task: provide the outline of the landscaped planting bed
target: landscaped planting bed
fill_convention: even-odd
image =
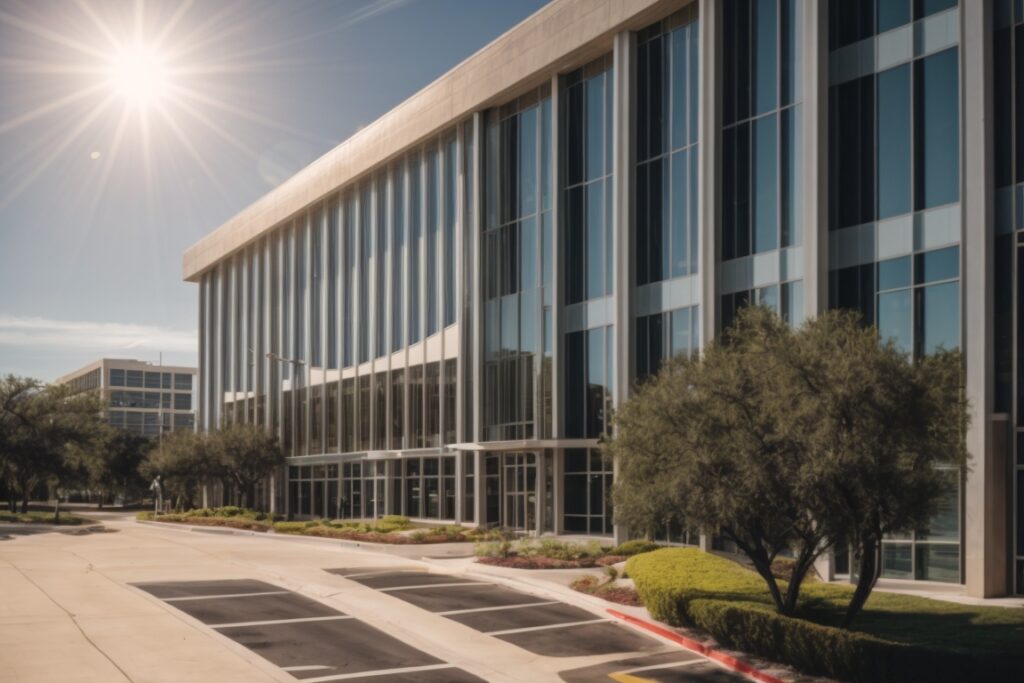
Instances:
[[[573,590],[598,597],[617,604],[632,606],[639,606],[643,604],[634,587],[628,585],[620,584],[617,579],[617,572],[610,574],[608,580],[602,580],[599,576],[587,575],[573,581],[570,586]]]
[[[838,628],[853,590],[851,586],[811,582],[803,586],[797,617],[777,615],[762,579],[739,563],[692,548],[672,548],[633,557],[627,564],[627,573],[634,581],[641,600],[654,617],[669,624],[701,628],[726,645],[792,665],[806,673],[853,681],[1024,681],[1024,609],[967,606],[912,596],[875,591],[849,630]]]
[[[96,524],[96,521],[66,513],[61,513],[59,521],[55,521],[55,519],[53,511],[30,511],[23,513],[0,512],[0,523],[37,524],[54,524],[74,526],[92,524]]]
[[[290,534],[385,544],[428,544],[475,541],[485,536],[485,532],[455,525],[418,528],[405,516],[386,516],[376,522],[366,522],[354,520],[325,520],[298,522],[277,522],[274,526],[275,533]]]
[[[550,538],[533,539],[529,538],[515,540],[507,536],[498,540],[479,543],[475,549],[478,563],[517,569],[554,569],[587,568],[616,564],[639,552],[645,552],[661,546],[645,541],[631,541],[616,547],[604,546],[596,540],[583,543],[568,542]]]
[[[156,514],[152,512],[140,512],[135,516],[141,520],[207,526],[223,527],[261,532],[267,532],[272,528],[273,517],[266,513],[246,509],[234,506],[227,506],[218,508],[204,508],[190,510],[178,513]]]

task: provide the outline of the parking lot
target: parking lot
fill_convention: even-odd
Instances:
[[[548,657],[575,657],[621,654],[622,658],[560,672],[560,677],[567,682],[622,681],[706,682],[711,683],[741,681],[745,679],[694,653],[683,651],[623,626],[614,619],[556,600],[550,600],[484,581],[417,570],[399,571],[389,568],[377,570],[359,568],[326,570],[351,580],[524,649],[533,654]]]
[[[140,583],[135,586],[250,649],[298,679],[310,682],[370,680],[385,683],[408,681],[470,683],[481,679],[408,645],[353,617],[317,601],[266,582],[242,579],[234,580]]]
[[[107,532],[76,535],[43,532],[0,542],[0,581],[5,587],[5,599],[0,601],[0,682],[41,683],[58,680],[73,683],[216,681],[220,683],[273,683],[333,681],[451,683],[470,681],[553,683],[560,681],[718,681],[743,680],[707,660],[610,618],[603,606],[546,585],[514,584],[479,574],[447,573],[416,559],[357,549],[323,541],[255,535],[193,532],[181,527],[138,524],[128,516],[104,520]],[[542,572],[527,576],[535,582]]]

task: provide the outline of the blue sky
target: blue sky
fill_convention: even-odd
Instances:
[[[283,180],[457,64],[544,4],[543,0],[196,0],[192,2],[93,0],[0,0],[0,371],[50,380],[97,357],[128,357],[179,364],[195,363],[197,287],[180,279],[182,251]]]

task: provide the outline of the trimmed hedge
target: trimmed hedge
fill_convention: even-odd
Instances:
[[[651,541],[640,539],[635,539],[623,543],[611,549],[610,555],[631,557],[631,556],[643,553],[650,552],[660,549],[664,546]]]
[[[629,559],[626,571],[633,578],[642,601],[654,617],[672,625],[698,627],[731,647],[792,665],[805,673],[858,682],[924,680],[947,681],[983,680],[1020,682],[1024,671],[1024,654],[1013,650],[998,652],[959,652],[898,642],[858,631],[846,630],[803,619],[778,615],[768,599],[767,589],[760,577],[736,563],[695,549],[664,549]],[[922,613],[922,618],[939,619],[948,616],[959,618],[970,609],[951,604],[946,612]],[[826,589],[848,593],[849,588],[837,586],[814,586],[818,601]],[[1012,623],[1005,625],[1009,632],[1016,630]],[[917,598],[921,604],[936,602]]]

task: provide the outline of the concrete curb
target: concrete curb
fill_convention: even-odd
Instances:
[[[763,672],[735,657],[708,647],[659,624],[651,622],[608,608],[607,613],[632,625],[641,628],[715,661],[730,669],[762,683],[786,683],[782,679]]]

